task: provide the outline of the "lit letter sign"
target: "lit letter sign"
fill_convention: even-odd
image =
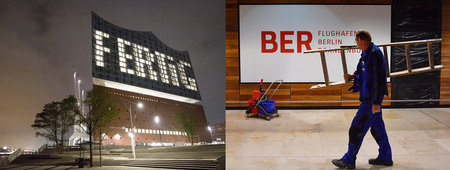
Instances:
[[[190,98],[191,99],[201,100],[194,73],[188,52],[173,49],[157,38],[153,33],[146,31],[139,31],[129,30],[115,25],[103,19],[94,13],[92,13],[92,76],[97,79],[115,82],[128,85]]]
[[[116,37],[118,50],[119,62],[120,71],[129,74],[147,78],[154,80],[159,80],[167,84],[171,84],[175,86],[179,86],[177,71],[174,64],[168,63],[168,61],[175,62],[173,57],[167,56],[166,55],[156,51],[155,50],[154,54],[149,52],[151,51],[146,47],[130,42],[121,38]],[[102,32],[98,30],[94,30],[94,37],[96,40],[95,46],[96,48],[95,52],[96,56],[96,65],[101,67],[105,67],[104,60],[104,52],[110,53],[110,48],[103,46],[103,41],[110,41],[109,34]],[[189,63],[184,62],[180,60],[178,63],[178,71],[181,77],[183,85],[188,89],[192,90],[197,91],[196,83],[194,78],[187,77],[185,71],[185,67],[192,67]],[[158,79],[156,71],[153,70],[152,66],[155,61],[155,55],[157,59],[156,65],[157,64],[160,70],[159,75],[159,79]],[[129,48],[133,50],[130,54],[126,49]],[[170,80],[169,77],[169,71],[170,73]]]

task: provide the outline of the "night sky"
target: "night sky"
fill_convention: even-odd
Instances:
[[[92,89],[91,10],[110,22],[127,29],[142,31],[151,31],[163,42],[174,49],[189,51],[201,95],[207,119],[212,124],[225,121],[225,2],[221,0],[147,0],[131,1],[127,0],[89,1],[85,0],[61,1],[57,0],[36,1],[0,0],[0,7],[0,105],[0,145],[13,146],[27,148],[36,148],[44,143],[45,139],[35,137],[35,130],[29,126],[34,122],[35,114],[42,111],[43,105],[52,101],[58,101],[70,94],[74,94],[73,69],[74,64],[81,78],[84,89]]]

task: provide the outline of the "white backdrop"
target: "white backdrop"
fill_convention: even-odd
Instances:
[[[266,81],[273,81],[278,79],[282,79],[286,82],[324,82],[321,62],[319,53],[309,54],[303,54],[307,49],[305,45],[301,45],[301,52],[297,52],[297,31],[305,31],[310,32],[312,36],[310,44],[311,50],[336,48],[342,46],[355,45],[354,38],[355,40],[354,32],[360,29],[368,29],[372,36],[372,41],[376,44],[389,43],[391,32],[391,9],[390,5],[239,5],[239,12],[240,75],[241,83],[254,83],[259,82],[262,77]],[[343,74],[340,53],[326,53],[327,63],[330,81],[338,81],[343,80]],[[277,50],[274,52],[262,52],[263,39],[269,40],[273,38],[271,35],[262,36],[262,31],[269,31],[275,33],[275,40],[277,44]],[[346,53],[348,72],[353,73],[360,56],[360,50],[352,53]],[[287,41],[293,41],[284,44],[286,49],[293,49],[294,53],[281,53],[281,31],[293,31],[292,35],[289,34],[284,36]],[[273,49],[273,43],[265,43],[266,49]],[[309,40],[307,35],[301,35],[301,41]]]

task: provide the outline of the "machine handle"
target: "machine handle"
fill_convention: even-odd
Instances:
[[[259,86],[259,91],[262,91],[263,79],[261,79],[260,88]]]

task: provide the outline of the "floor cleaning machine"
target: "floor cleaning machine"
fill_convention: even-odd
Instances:
[[[252,95],[252,99],[248,100],[248,104],[249,104],[248,108],[246,111],[247,118],[249,118],[253,116],[255,117],[259,117],[259,116],[263,117],[267,120],[270,121],[273,115],[274,115],[279,118],[279,114],[278,111],[275,106],[275,101],[270,100],[271,98],[276,92],[281,85],[283,81],[284,80],[277,80],[271,83],[267,89],[266,90],[262,90],[263,79],[261,79],[261,83],[259,89],[260,90],[255,90]],[[274,83],[279,83],[269,98],[268,99],[266,95]]]

